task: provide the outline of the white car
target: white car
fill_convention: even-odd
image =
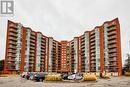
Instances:
[[[77,74],[74,74],[67,77],[69,78],[67,79],[72,80],[81,80],[82,78],[83,77]]]

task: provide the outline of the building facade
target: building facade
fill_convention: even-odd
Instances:
[[[44,35],[40,32],[36,32],[31,29],[32,28],[25,27],[21,24],[19,23],[15,23],[11,21],[8,21],[7,32],[6,45],[5,60],[5,64],[4,71],[7,73],[19,72],[28,71],[33,71],[40,72],[38,71],[49,72],[61,72],[59,73],[68,72],[75,72],[73,73],[81,72],[79,73],[86,72],[117,72],[119,76],[120,74],[121,76],[122,66],[121,51],[120,30],[120,25],[118,19],[119,18],[113,19],[115,20],[104,22],[104,24],[103,25],[95,27],[93,30],[89,31],[85,31],[82,35],[78,37],[74,37],[74,39],[70,41],[64,40],[59,42],[53,39],[52,37],[48,37]]]

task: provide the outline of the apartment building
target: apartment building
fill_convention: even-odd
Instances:
[[[76,72],[74,73],[79,72],[79,37],[74,37],[74,39],[70,41],[70,51],[71,65],[71,72]]]
[[[31,29],[32,28],[25,27],[21,24],[19,23],[15,23],[11,21],[8,21],[7,32],[5,62],[5,66],[4,71],[7,73],[12,72],[10,73],[21,71],[19,72],[28,71],[32,71],[59,72],[61,73],[66,72],[68,73],[71,72],[76,72],[74,73],[81,72],[79,73],[86,72],[115,72],[119,74],[117,75],[121,75],[122,66],[121,55],[121,51],[120,30],[120,25],[118,19],[117,17],[115,20],[104,22],[103,25],[95,27],[94,29],[90,31],[86,31],[81,35],[77,37],[75,37],[70,41],[65,40],[61,41],[60,42],[53,39],[53,37],[48,37],[44,35],[40,32],[36,32]]]
[[[70,51],[71,57],[70,55],[71,61],[71,71],[74,72],[109,72],[115,72],[119,74],[117,75],[120,75],[122,71],[121,72],[122,68],[121,54],[120,31],[120,27],[119,22],[117,17],[116,19],[115,19],[111,21],[103,22],[105,23],[101,26],[98,26],[93,29],[94,30],[84,32],[84,34],[78,37],[76,37],[72,40],[70,42]]]
[[[60,63],[61,67],[61,71],[59,71],[63,73],[70,72],[71,72],[71,65],[70,52],[69,42],[64,40],[60,42],[61,44],[61,65]]]
[[[79,51],[80,57],[79,55],[80,59],[79,57],[80,61],[79,59],[80,63],[79,61],[80,65],[79,63],[80,68],[79,66],[80,70],[80,72],[89,72],[90,68],[90,62],[89,64],[90,60],[90,42],[89,44],[90,32],[88,31],[86,31],[83,35],[79,36],[79,49],[80,53]]]
[[[5,65],[4,69],[5,73],[11,73],[27,71],[38,71],[36,72],[43,71],[49,71],[49,68],[51,68],[50,71],[52,72],[57,70],[58,66],[56,68],[54,65],[59,63],[56,63],[56,61],[53,61],[57,58],[60,58],[60,43],[57,41],[53,40],[53,38],[48,37],[44,36],[41,32],[36,32],[31,30],[33,29],[27,27],[21,26],[23,25],[19,23],[15,23],[11,21],[8,21],[7,32],[6,46],[5,59]],[[54,67],[53,68],[51,67],[48,68],[49,65]],[[56,51],[58,54],[57,56],[55,53]]]
[[[48,58],[47,57],[48,61],[45,61],[49,64],[46,64],[48,68],[46,71],[49,72],[60,72],[60,64],[59,66],[60,62],[61,51],[60,53],[61,49],[61,44],[57,41],[52,38],[52,37],[49,37],[48,40],[48,54],[47,52]]]

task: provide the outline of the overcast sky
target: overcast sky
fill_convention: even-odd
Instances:
[[[121,35],[122,55],[123,62],[126,56],[126,53],[130,53],[130,48],[129,44],[130,36],[130,0],[15,0],[15,12],[14,16],[8,17],[0,17],[0,59],[4,59],[5,57],[6,34],[7,26],[7,20],[11,20],[15,22],[19,22],[23,24],[23,26],[26,26],[31,28],[35,31],[40,31],[45,35],[54,37],[54,39],[59,40],[69,40],[73,39],[74,36],[78,36],[84,33],[84,31],[94,29],[95,26],[99,26],[103,24],[103,22],[112,20],[117,17],[119,18],[121,29]]]

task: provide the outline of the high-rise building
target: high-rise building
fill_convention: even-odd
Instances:
[[[85,31],[82,35],[78,37],[74,37],[74,39],[70,41],[64,40],[59,42],[55,40],[51,37],[48,37],[44,35],[40,32],[36,32],[34,31],[30,28],[22,26],[23,25],[19,23],[15,23],[11,21],[8,21],[7,32],[6,45],[5,64],[4,71],[7,73],[11,73],[21,71],[19,72],[28,71],[34,71],[55,72],[82,72],[117,72],[119,76],[121,73],[122,68],[121,53],[120,29],[118,18],[114,19],[115,20],[104,22],[103,26],[98,26],[93,29],[94,30],[89,31]]]
[[[59,42],[61,43],[61,65],[60,63],[61,67],[61,72],[70,72],[71,68],[70,63],[71,65],[70,56],[70,51],[69,42],[67,41],[63,41]]]

